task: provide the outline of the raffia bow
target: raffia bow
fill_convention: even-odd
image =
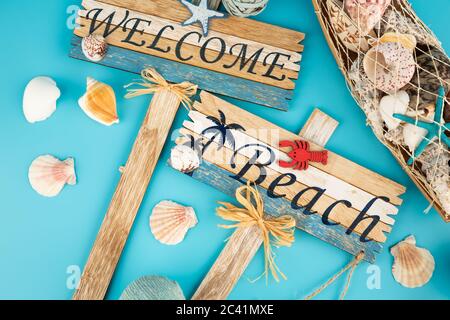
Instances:
[[[168,90],[174,93],[178,97],[182,104],[186,109],[190,110],[192,105],[191,97],[197,93],[198,86],[186,81],[178,84],[171,84],[166,81],[162,75],[158,73],[155,69],[151,68],[146,68],[141,72],[142,82],[133,82],[125,86],[128,92],[125,97],[128,99],[140,96],[142,95],[153,94],[162,90]],[[134,85],[142,87],[141,88],[137,88],[127,89]]]
[[[242,186],[236,190],[236,199],[244,208],[239,208],[229,203],[218,202],[224,206],[217,208],[217,214],[222,218],[229,221],[233,221],[238,223],[231,225],[220,225],[220,227],[228,229],[244,227],[250,227],[256,225],[261,229],[263,238],[265,258],[265,273],[267,281],[269,269],[276,281],[279,281],[278,273],[283,279],[287,279],[275,263],[274,254],[272,250],[272,245],[279,247],[285,246],[289,248],[294,241],[295,219],[290,216],[286,216],[267,218],[264,214],[264,206],[263,201],[258,191],[249,182],[246,186]]]

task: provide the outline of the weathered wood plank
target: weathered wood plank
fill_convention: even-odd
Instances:
[[[167,52],[162,52],[161,49],[152,49],[148,46],[154,42],[156,37],[154,35],[143,33],[144,34],[135,33],[131,41],[138,44],[145,43],[141,46],[135,45],[124,41],[129,34],[130,29],[118,28],[117,30],[106,37],[108,44],[119,47],[185,64],[240,78],[273,86],[292,91],[295,87],[295,83],[290,79],[296,79],[299,73],[291,70],[284,70],[280,68],[275,68],[271,74],[280,79],[285,78],[280,81],[271,77],[263,76],[267,73],[269,66],[256,61],[251,73],[241,69],[239,64],[233,64],[236,60],[235,56],[224,54],[220,60],[220,63],[208,63],[200,58],[201,47],[185,44],[183,46],[182,52],[183,56],[193,57],[189,61],[183,62],[179,61],[174,49],[177,45],[175,41],[162,38],[158,40],[158,48],[172,48]],[[84,18],[78,18],[77,23],[80,27],[76,29],[74,33],[80,37],[85,37],[89,35],[91,21]],[[208,61],[213,61],[218,56],[217,52],[210,50],[205,50],[204,53]],[[108,25],[104,24],[96,30],[95,34],[103,35]],[[226,66],[233,66],[229,68],[223,67]]]
[[[270,122],[254,115],[220,98],[205,91],[200,93],[202,103],[197,103],[195,108],[203,114],[217,117],[219,109],[227,109],[227,121],[231,123],[245,123],[248,135],[252,136],[267,144],[284,152],[291,151],[286,148],[279,148],[279,141],[284,140],[294,140],[298,139],[298,135],[281,128]],[[373,195],[383,196],[387,196],[392,204],[396,205],[400,205],[403,201],[398,197],[406,191],[405,187],[364,167],[357,164],[335,153],[329,151],[328,162],[327,166],[319,163],[311,163],[311,166],[315,167],[336,177],[348,183],[361,188]],[[317,145],[312,143],[311,150],[323,150],[323,148]],[[255,136],[261,131],[263,127],[268,134]]]
[[[313,166],[304,171],[294,170],[290,168],[279,167],[278,160],[290,161],[289,157],[275,147],[270,147],[261,141],[261,135],[258,135],[258,139],[254,138],[247,132],[243,132],[236,130],[231,130],[234,137],[235,148],[241,154],[249,158],[253,157],[256,151],[268,147],[273,153],[275,161],[270,159],[271,155],[268,151],[263,153],[258,157],[257,162],[263,164],[280,174],[291,174],[295,175],[296,179],[304,185],[312,187],[319,186],[324,189],[326,194],[332,198],[338,200],[344,199],[352,202],[352,207],[359,211],[363,210],[368,203],[377,195],[373,195],[367,192],[360,187],[361,185],[352,185],[324,171]],[[378,215],[382,221],[388,224],[394,224],[395,220],[389,215],[396,215],[398,212],[398,208],[390,203],[378,199],[368,211],[369,215]],[[215,126],[215,123],[209,119],[202,113],[195,111],[190,111],[189,116],[194,122],[184,121],[183,126],[199,134],[208,128]],[[225,145],[229,148],[234,149],[229,140],[225,140]],[[245,122],[236,122],[246,129]],[[228,119],[229,112],[222,110],[222,111]],[[212,133],[206,137],[212,138]],[[193,105],[196,108],[198,104]]]
[[[299,136],[304,138],[311,142],[312,142],[319,146],[324,147],[329,140],[332,136],[334,132],[337,128],[340,123],[320,110],[316,108],[313,112],[309,118],[307,122],[300,132]]]
[[[210,25],[210,30],[232,35],[240,34],[246,39],[295,52],[299,52],[303,51],[303,46],[299,43],[304,39],[305,35],[296,31],[268,24],[251,19],[230,16],[226,19],[212,19]],[[101,2],[125,8],[142,13],[153,15],[179,23],[186,21],[191,15],[189,11],[176,0],[101,0]]]
[[[113,275],[130,231],[152,176],[171,126],[180,105],[180,100],[177,95],[169,90],[161,90],[153,96],[153,98],[132,149],[125,168],[115,192],[83,272],[79,287],[74,294],[74,300],[100,300],[104,298],[110,281]]]
[[[229,148],[225,147],[219,148],[218,144],[214,142],[203,152],[202,158],[208,162],[214,164],[222,169],[226,170],[229,174],[236,175],[240,172],[242,168],[249,160],[249,158],[239,154],[235,155],[235,162],[237,165],[233,167],[229,160],[233,156],[233,152]],[[349,228],[360,213],[360,211],[341,205],[335,207],[330,214],[329,219],[332,223],[338,223],[347,228]],[[279,186],[274,190],[276,194],[284,195],[285,200],[292,201],[299,192],[308,187],[298,182],[287,186]],[[367,236],[370,239],[379,242],[386,242],[386,237],[385,232],[390,233],[391,227],[380,221]],[[324,194],[316,203],[311,210],[315,214],[322,216],[324,213],[336,200]],[[189,144],[191,135],[197,141],[203,138],[206,143],[208,139],[184,128],[179,130],[183,137],[176,140],[176,144]],[[266,177],[259,185],[267,191],[270,185],[280,174],[267,167],[266,168]],[[252,181],[256,181],[259,177],[260,173],[259,169],[253,166],[243,177],[247,180]],[[298,205],[303,206],[308,205],[312,201],[315,194],[314,192],[310,193],[306,192],[298,201]],[[360,222],[353,231],[361,235],[367,229],[372,221],[368,219]]]
[[[125,49],[113,46],[109,46],[107,55],[99,64],[138,74],[146,67],[151,66],[157,69],[168,81],[178,83],[184,81],[189,81],[196,84],[201,88],[212,92],[270,107],[285,111],[288,109],[289,102],[292,98],[293,94],[293,90],[286,90],[243,79],[191,66]],[[84,55],[81,49],[81,38],[75,35],[72,37],[70,56],[79,60],[89,61]]]
[[[374,264],[377,253],[381,252],[382,246],[380,243],[371,241],[369,242],[361,242],[358,235],[354,233],[349,235],[345,234],[346,230],[343,226],[338,225],[334,226],[327,226],[322,223],[320,215],[306,215],[300,210],[296,210],[292,209],[290,203],[284,199],[280,198],[275,199],[268,197],[265,190],[261,187],[257,187],[263,198],[266,213],[273,216],[291,215],[296,219],[297,227],[314,236],[356,256],[363,250],[365,253],[364,260]],[[230,177],[228,172],[204,160],[199,168],[190,174],[193,178],[210,185],[228,195],[234,197],[235,190],[243,184]]]
[[[197,25],[183,26],[179,23],[152,15],[145,14],[116,7],[93,0],[83,0],[83,6],[87,10],[80,10],[78,14],[81,17],[86,18],[89,11],[93,9],[103,9],[97,16],[97,21],[101,21],[107,18],[110,23],[114,25],[119,25],[123,26],[127,12],[127,19],[141,19],[145,21],[152,21],[149,25],[146,23],[140,23],[136,30],[152,35],[156,35],[164,28],[171,28],[163,33],[162,37],[171,40],[178,41],[186,34],[190,32],[197,32],[202,33],[202,28]],[[246,52],[248,57],[252,56],[262,48],[264,49],[259,56],[258,61],[264,62],[266,56],[273,52],[279,52],[283,54],[278,60],[279,63],[284,65],[284,69],[299,71],[300,69],[299,63],[301,59],[301,54],[283,49],[245,39],[238,36],[230,35],[211,30],[207,36],[203,36],[199,39],[196,37],[189,37],[184,40],[185,43],[196,46],[202,46],[209,40],[213,38],[219,38],[225,41],[227,54],[231,47],[237,44],[246,44],[247,48]],[[217,41],[208,41],[208,48],[215,51],[221,51],[222,48]],[[265,63],[272,63],[273,57],[269,56]],[[239,51],[234,49],[232,54],[238,55]],[[114,12],[113,18],[108,18]]]
[[[225,300],[228,296],[255,255],[262,243],[263,239],[261,230],[258,225],[253,225],[255,226],[238,228],[228,240],[224,248],[221,253],[195,293],[191,300]]]

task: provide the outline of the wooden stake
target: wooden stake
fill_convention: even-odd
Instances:
[[[180,104],[178,97],[169,90],[162,90],[154,95],[144,121],[139,132],[117,188],[115,192],[87,262],[78,288],[73,296],[73,300],[100,300],[104,298],[134,221],[153,173],[166,139]]]
[[[216,261],[192,298],[192,300],[225,300],[228,296],[251,261],[262,244],[261,229],[257,226],[245,228],[239,228],[234,232]],[[338,122],[316,108],[300,133],[301,137],[314,142],[324,147],[337,127]]]

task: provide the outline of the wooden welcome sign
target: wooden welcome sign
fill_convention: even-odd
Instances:
[[[279,167],[278,160],[289,160],[288,149],[278,147],[281,140],[299,140],[299,136],[243,110],[205,91],[201,92],[201,101],[194,104],[194,110],[189,113],[190,121],[185,121],[181,130],[182,137],[176,143],[190,146],[199,152],[202,160],[199,168],[190,173],[192,177],[211,185],[229,195],[234,196],[235,190],[248,180],[256,182],[263,198],[265,207],[265,213],[272,216],[289,215],[295,217],[297,227],[356,256],[363,251],[365,261],[373,263],[395,221],[392,216],[397,214],[398,207],[403,201],[398,197],[406,191],[403,186],[329,151],[327,166],[320,163],[310,163],[308,170],[302,171]],[[325,150],[310,141],[312,150],[318,151]]]
[[[82,4],[85,10],[81,10],[78,15],[78,27],[72,42],[71,57],[86,60],[81,48],[82,38],[91,34],[102,35],[107,41],[109,48],[107,56],[99,64],[139,74],[147,65],[155,68],[169,81],[177,83],[189,81],[208,91],[225,95],[278,109],[286,110],[291,99],[300,68],[299,64],[303,47],[300,43],[304,37],[302,33],[244,18],[230,17],[209,20],[209,31],[206,36],[200,24],[182,25],[193,15],[180,0],[83,0]]]

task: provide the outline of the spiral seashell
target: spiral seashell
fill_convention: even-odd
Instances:
[[[74,166],[74,160],[71,158],[62,161],[50,155],[45,155],[39,157],[33,161],[29,169],[29,173],[28,175],[30,184],[35,191],[41,195],[47,197],[54,197],[58,195],[66,184],[72,185],[76,185],[76,176]]]
[[[170,164],[174,169],[179,171],[183,173],[189,173],[199,168],[200,164],[200,158],[195,150],[185,145],[177,145],[171,150]]]
[[[92,34],[82,39],[82,51],[85,56],[90,60],[94,62],[98,62],[102,60],[106,56],[108,48],[107,42],[103,36],[97,35]]]
[[[407,38],[401,38],[403,39],[393,42],[381,42],[368,51],[364,58],[363,64],[365,73],[378,90],[388,93],[394,93],[408,84],[414,75],[416,68],[416,64],[411,46],[411,42],[408,42],[408,47],[403,47],[403,41]]]
[[[196,215],[193,208],[183,206],[171,201],[163,201],[155,206],[150,217],[150,227],[153,234],[158,241],[167,245],[175,245],[181,243],[184,239],[189,229],[193,228],[198,222]]]
[[[88,77],[87,80],[87,90],[85,95],[80,98],[78,102],[83,111],[91,118],[96,121],[107,126],[114,124],[119,122],[116,105],[116,99],[114,91],[111,87],[92,78]]]
[[[411,235],[391,248],[391,253],[394,258],[394,263],[392,269],[394,279],[402,285],[408,288],[413,288],[420,287],[427,283],[431,278],[433,274],[435,266],[435,262],[433,257],[429,251],[423,248],[417,247],[415,237]]]
[[[29,82],[25,89],[23,99],[23,110],[25,117],[28,122],[33,123],[46,120],[48,118],[56,111],[56,103],[61,94],[54,80],[48,77],[36,77]]]

